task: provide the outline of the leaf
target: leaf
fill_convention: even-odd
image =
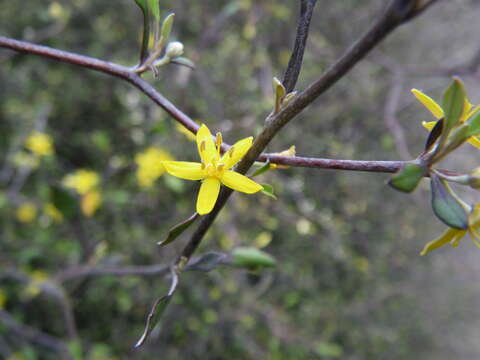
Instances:
[[[160,19],[160,13],[159,4],[159,0],[148,0],[149,4],[149,7],[156,21],[159,21]]]
[[[193,214],[188,218],[187,219],[171,228],[168,234],[166,239],[157,243],[157,245],[164,246],[171,243],[193,224],[196,219],[200,216],[196,212]]]
[[[147,317],[146,325],[143,334],[134,346],[136,348],[137,348],[143,345],[155,326],[158,322],[163,314],[171,299],[176,290],[178,283],[178,274],[172,267],[171,271],[172,275],[172,280],[170,288],[166,295],[156,300],[152,308]]]
[[[255,177],[264,173],[270,170],[270,163],[267,159],[267,162],[266,162],[251,175],[251,177]]]
[[[436,141],[440,136],[443,130],[444,124],[444,118],[443,118],[439,120],[438,120],[431,131],[430,132],[425,145],[425,151],[428,151],[433,146]]]
[[[392,176],[388,183],[391,186],[396,190],[408,193],[412,192],[417,186],[427,172],[426,168],[420,165],[416,164],[406,164],[401,170]]]
[[[228,255],[224,253],[216,252],[211,252],[204,254],[193,260],[185,267],[185,271],[197,271],[208,272],[214,269],[220,265],[227,264],[231,262]]]
[[[239,267],[250,269],[256,269],[264,267],[274,267],[276,264],[276,260],[270,255],[263,251],[253,247],[239,247],[234,249],[231,253],[232,261],[232,265]]]
[[[452,191],[445,182],[437,174],[431,173],[432,208],[436,216],[443,222],[450,227],[463,230],[468,228],[468,215],[463,207],[451,192]]]
[[[77,200],[71,193],[64,189],[58,186],[53,186],[50,193],[51,201],[56,208],[62,213],[65,218],[72,218],[77,213],[78,209],[78,205]]]
[[[469,138],[471,136],[476,136],[480,134],[480,113],[477,113],[470,121],[468,134]]]
[[[174,13],[171,13],[164,19],[161,30],[161,35],[165,44],[166,40],[167,41],[170,35],[173,24],[174,19],[175,15]]]
[[[187,67],[193,70],[194,68],[195,70],[195,64],[189,59],[185,57],[177,57],[175,58],[170,60],[170,63]]]
[[[263,188],[264,189],[260,191],[265,195],[268,196],[276,200],[277,200],[277,198],[274,194],[274,191],[273,186],[272,186],[268,184],[261,184],[261,185]]]
[[[143,25],[142,42],[140,56],[141,65],[148,56],[148,48],[150,40],[150,29],[149,12],[147,0],[134,0],[141,9],[143,14]]]
[[[463,112],[464,104],[466,95],[463,83],[459,78],[454,78],[453,82],[450,85],[445,92],[443,98],[443,108],[445,115],[445,120],[446,130],[450,130],[452,128],[457,125]]]
[[[286,94],[286,90],[280,80],[275,77],[273,79],[273,87],[275,95],[275,107],[274,112],[277,113],[279,112],[281,107],[282,101]]]

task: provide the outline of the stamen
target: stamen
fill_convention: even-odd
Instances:
[[[219,172],[223,171],[224,165],[223,163],[219,164],[217,166],[217,171]]]
[[[223,141],[222,136],[220,132],[217,132],[216,135],[216,145],[218,154],[220,154],[221,144],[222,146]]]
[[[200,146],[200,150],[201,152],[205,152],[206,148],[206,144],[205,140],[201,142]]]
[[[206,167],[204,162],[202,161],[201,165],[201,169],[204,170],[205,170]]]
[[[233,146],[229,149],[228,154],[230,158],[233,158],[234,148]]]

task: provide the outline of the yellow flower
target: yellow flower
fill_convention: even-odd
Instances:
[[[296,149],[295,145],[292,145],[291,147],[286,150],[282,151],[278,153],[273,153],[276,155],[284,156],[293,157],[296,155]],[[269,165],[271,169],[285,169],[290,167],[291,166],[285,165],[280,165],[272,163]]]
[[[161,161],[169,160],[173,160],[169,153],[162,149],[157,147],[152,146],[147,149],[142,153],[137,154],[135,158],[137,165],[136,177],[140,187],[144,188],[148,188],[152,186],[156,179],[157,179],[166,171]]]
[[[73,189],[79,193],[79,194],[83,195],[87,193],[98,185],[100,179],[97,173],[93,171],[82,169],[80,169],[75,171],[75,172],[64,177],[63,182],[64,186]]]
[[[196,135],[196,140],[201,163],[192,162],[166,161],[163,162],[165,168],[169,174],[183,179],[192,180],[203,180],[200,189],[196,205],[197,213],[203,215],[211,212],[217,200],[220,189],[220,183],[234,190],[250,194],[255,193],[263,189],[263,187],[245,176],[234,171],[230,170],[236,163],[240,161],[250,148],[252,144],[253,138],[249,137],[236,142],[227,152],[220,157],[220,149],[222,142],[222,136],[218,132],[216,136],[216,145],[214,142],[211,134],[207,126],[202,125],[199,129]]]
[[[102,197],[100,192],[96,190],[92,190],[82,196],[81,201],[81,209],[84,215],[88,217],[89,217],[93,216],[96,211],[100,206],[102,202]]]
[[[33,221],[36,217],[37,213],[37,208],[34,203],[30,202],[25,202],[18,207],[16,211],[16,216],[17,220],[23,223],[29,223]]]
[[[440,105],[427,95],[420,91],[421,90],[413,89],[411,91],[418,101],[422,103],[431,113],[434,117],[438,120],[444,117],[444,112]],[[465,98],[464,102],[464,106],[463,113],[460,119],[460,122],[465,122],[474,115],[480,110],[480,105],[473,107],[468,98]],[[473,136],[468,139],[468,143],[480,149],[480,138],[477,136]],[[431,131],[435,125],[436,121],[432,121],[430,122],[422,122],[422,124],[427,130]]]
[[[459,243],[466,234],[469,233],[472,241],[476,246],[480,247],[480,204],[476,204],[472,212],[469,216],[468,223],[468,228],[464,230],[460,229],[450,228],[443,233],[440,237],[426,244],[420,254],[425,255],[429,252],[445,245],[449,244],[454,247],[457,247]]]
[[[56,222],[58,223],[62,222],[64,217],[61,211],[52,203],[46,203],[44,207],[44,212],[51,218]]]
[[[36,131],[29,136],[26,140],[25,144],[26,148],[33,152],[35,154],[39,156],[48,156],[52,155],[54,151],[53,144],[51,137],[47,134],[40,132]]]

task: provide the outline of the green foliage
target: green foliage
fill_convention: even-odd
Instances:
[[[426,171],[425,167],[415,164],[406,164],[401,170],[390,179],[389,184],[391,186],[397,190],[408,193],[413,191],[417,186],[425,175]]]

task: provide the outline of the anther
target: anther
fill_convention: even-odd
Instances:
[[[216,143],[217,151],[219,152],[223,141],[222,136],[220,132],[217,132],[216,135]]]
[[[201,142],[200,147],[200,151],[203,152],[206,150],[206,144],[205,140]]]

